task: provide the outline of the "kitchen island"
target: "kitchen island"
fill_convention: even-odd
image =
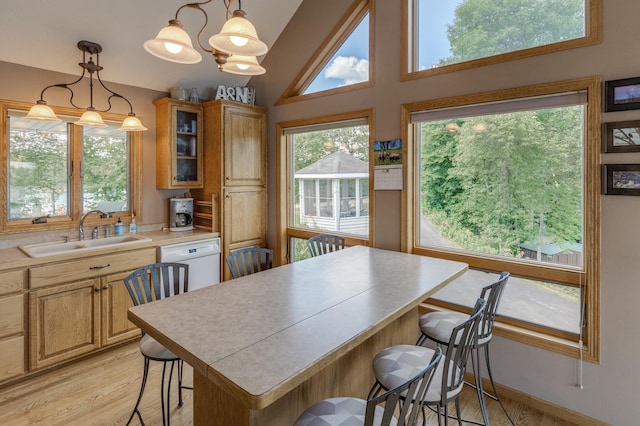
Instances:
[[[364,399],[374,380],[371,368],[372,359],[378,351],[395,344],[414,343],[418,335],[418,306],[421,301],[466,271],[468,266],[464,263],[358,246],[276,268],[149,304],[130,308],[128,318],[194,368],[194,425],[289,425],[307,407],[318,400],[333,396],[358,396]]]

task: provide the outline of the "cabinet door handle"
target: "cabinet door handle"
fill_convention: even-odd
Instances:
[[[105,286],[102,287],[102,290],[108,290],[109,288],[109,287],[105,285]]]
[[[106,265],[93,266],[88,269],[93,270],[94,270],[107,268],[111,266],[110,264],[104,264]]]
[[[94,289],[95,292],[99,292],[100,290],[101,289],[97,287],[95,288]]]
[[[226,175],[225,180],[230,180],[230,178],[231,177],[227,176]]]

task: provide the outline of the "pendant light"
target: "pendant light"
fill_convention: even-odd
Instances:
[[[111,98],[117,98],[122,99],[129,105],[130,111],[120,130],[133,131],[143,131],[147,129],[134,114],[131,103],[123,96],[107,88],[101,79],[99,74],[103,67],[99,65],[99,55],[102,51],[102,47],[96,43],[88,41],[81,41],[76,45],[83,53],[83,60],[79,65],[83,70],[82,75],[76,80],[70,83],[62,83],[50,85],[46,87],[41,91],[40,98],[25,117],[25,119],[45,121],[62,121],[55,114],[53,110],[49,107],[44,99],[44,93],[50,88],[54,87],[67,89],[71,93],[70,98],[70,103],[74,108],[86,110],[75,124],[83,126],[106,127],[100,112],[108,112],[111,108]],[[89,85],[90,103],[89,107],[85,108],[80,107],[74,103],[74,93],[71,87],[83,80],[87,71],[89,74]],[[94,73],[100,85],[110,94],[107,99],[108,108],[99,111],[94,107],[93,102]],[[96,62],[93,61],[93,56],[96,56]],[[90,59],[87,61],[87,53]]]
[[[212,2],[212,0],[199,3],[189,3],[182,6],[176,11],[175,18],[169,21],[169,25],[163,28],[154,39],[146,41],[143,46],[147,52],[161,59],[178,63],[191,64],[200,62],[202,57],[193,45],[178,16],[183,8],[196,9],[203,13],[205,20],[204,24],[197,34],[196,39],[197,44],[202,50],[211,54],[221,71],[237,74],[250,75],[265,74],[265,69],[259,65],[256,57],[268,53],[268,46],[259,39],[255,27],[247,18],[246,12],[241,9],[241,0],[238,0],[238,8],[226,22],[220,33],[209,38],[210,49],[202,45],[200,38],[208,23],[208,16],[202,6]],[[223,0],[225,5],[228,17],[232,0]],[[240,66],[246,67],[242,72],[238,72]],[[236,55],[240,56],[233,61],[229,60]]]

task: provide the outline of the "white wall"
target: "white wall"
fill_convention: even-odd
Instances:
[[[400,82],[400,0],[377,0],[375,20],[375,87],[276,107],[275,102],[350,5],[350,0],[305,0],[292,20],[263,62],[268,74],[254,79],[249,83],[257,88],[257,103],[268,107],[269,208],[268,223],[275,224],[275,127],[278,122],[370,108],[375,108],[375,140],[400,138],[400,113],[402,104],[418,101],[596,75],[606,80],[640,76],[640,0],[603,0],[603,42],[597,45],[406,82]],[[601,354],[601,363],[597,365],[586,363],[584,367],[584,390],[576,386],[576,360],[526,345],[498,338],[492,343],[492,358],[497,381],[507,386],[602,421],[616,425],[640,425],[639,390],[640,374],[635,362],[640,352],[640,329],[634,320],[635,305],[640,298],[640,287],[635,269],[640,262],[640,228],[633,220],[640,215],[640,197],[602,196]],[[400,249],[400,191],[377,191],[376,196],[376,223],[375,246],[383,248]],[[603,154],[602,163],[640,163],[640,154]],[[602,122],[640,119],[640,111],[603,113]],[[269,226],[269,246],[275,246],[275,225]]]

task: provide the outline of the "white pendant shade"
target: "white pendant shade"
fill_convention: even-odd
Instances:
[[[143,45],[145,50],[156,57],[173,62],[187,64],[194,64],[202,61],[202,56],[198,51],[194,49],[190,38],[188,34],[182,27],[181,21],[171,20],[168,25],[162,29],[154,39],[146,41]]]
[[[263,74],[267,71],[257,62],[257,58],[254,56],[232,55],[227,59],[227,63],[222,66],[222,71],[234,74],[245,75],[259,75]]]
[[[255,28],[251,22],[246,19],[246,13],[240,9],[233,12],[233,17],[225,23],[220,33],[213,36],[209,39],[209,44],[214,48],[232,55],[259,56],[266,54],[268,50],[268,46],[258,38]]]
[[[25,117],[25,119],[34,120],[45,121],[58,122],[63,121],[57,117],[51,108],[45,104],[39,103],[31,108],[29,112]]]
[[[123,122],[121,128],[120,126],[119,130],[126,131],[143,131],[147,130],[147,128],[143,126],[143,125],[137,117],[133,116],[128,116]]]
[[[95,111],[88,110],[84,112],[79,120],[75,122],[75,124],[83,126],[103,127],[107,127],[99,113]]]

